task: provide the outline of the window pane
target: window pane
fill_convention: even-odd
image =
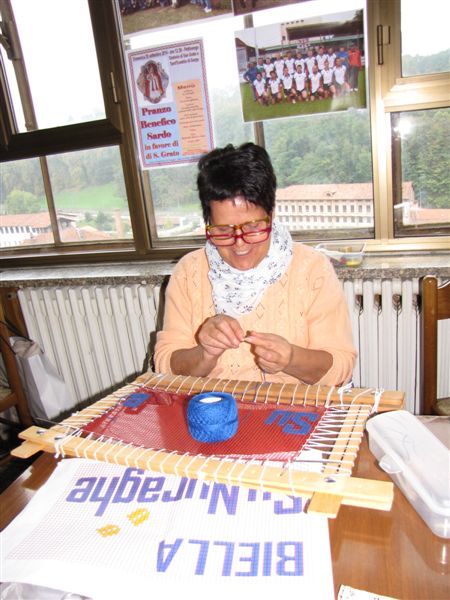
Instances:
[[[18,84],[14,72],[12,61],[7,58],[7,54],[2,44],[0,46],[0,52],[2,63],[2,67],[5,73],[7,86],[8,86],[8,92],[11,98],[17,130],[21,132],[25,131],[25,118],[20,97]]]
[[[254,139],[252,125],[243,123],[239,87],[239,81],[233,32],[243,27],[243,19],[239,17],[224,17],[218,20],[211,20],[206,24],[188,24],[170,29],[147,32],[129,38],[130,49],[136,49],[161,45],[171,42],[203,38],[207,80],[214,133],[214,146],[222,146],[229,143],[238,144]],[[197,165],[186,165],[151,169],[143,173],[149,179],[158,237],[171,239],[204,234],[204,225],[196,185]]]
[[[353,110],[340,114],[263,121],[266,147],[272,158],[278,179],[278,216],[293,231],[311,231],[311,236],[318,237],[315,232],[320,229],[320,237],[373,237],[373,198],[369,116],[367,110]],[[216,146],[232,143],[237,144],[254,139],[252,125],[243,122],[234,33],[243,29],[242,18],[230,17],[203,25],[179,27],[175,30],[155,31],[130,37],[127,41],[132,50],[175,40],[193,39],[201,35],[204,43]],[[196,166],[148,170],[159,237],[172,238],[203,233],[203,223],[196,188]],[[313,17],[319,14],[328,15],[337,11],[331,2],[312,2],[294,6],[297,12],[293,15],[293,5],[253,14],[255,26],[289,21],[302,11]],[[343,9],[360,9],[366,6],[362,0],[347,0]],[[302,213],[295,211],[301,199],[305,209]],[[364,209],[358,218],[353,215],[359,210],[359,203]],[[168,196],[167,190],[170,183],[174,192]],[[361,79],[364,87],[366,77],[361,70]],[[291,201],[291,193],[296,193],[295,201]],[[314,187],[315,195],[308,197]],[[322,196],[316,196],[319,188]]]
[[[446,3],[441,0],[428,0],[425,4],[418,0],[401,0],[401,7],[402,68],[402,73],[404,77],[424,74],[450,72],[450,50],[448,30],[448,18],[445,7]]]
[[[197,169],[196,165],[161,168],[150,170],[149,176],[158,236],[164,238],[204,235],[204,225],[201,208],[196,185]],[[253,140],[253,134],[251,125],[243,125],[238,120],[240,116],[240,98],[238,84],[233,88],[229,85],[229,95],[223,96],[223,90],[215,89],[211,98],[212,108],[215,146],[223,146],[230,143],[238,145],[246,141]],[[171,189],[170,195],[166,194],[168,189]]]
[[[402,112],[392,115],[394,189],[396,190],[394,211],[396,235],[421,235],[425,233],[448,234],[450,223],[450,154],[448,141],[450,137],[450,108]],[[401,176],[401,187],[397,182]]]
[[[374,237],[372,167],[369,116],[367,110],[311,117],[265,124],[266,147],[272,158],[278,181],[277,198],[277,214],[292,232],[302,231],[302,238],[329,238]],[[354,213],[361,214],[360,218],[355,219]]]
[[[50,156],[46,158],[61,241],[70,243],[77,242],[111,241],[132,238],[129,213],[118,147],[109,147]],[[43,182],[40,160],[36,159],[0,163],[0,247],[31,245],[46,245],[54,243],[54,239]]]
[[[87,0],[41,0],[34,2],[27,0],[12,0],[12,6],[17,26],[32,97],[38,128],[45,128],[105,118],[105,112]],[[26,130],[16,86],[13,82],[14,76],[10,62],[3,53],[17,118],[17,125],[20,133]]]
[[[55,207],[58,217],[59,233],[63,242],[76,242],[107,241],[132,238],[128,206],[118,147],[109,147],[50,156],[47,159]]]
[[[35,244],[39,238],[45,237],[47,243],[53,243],[53,237],[50,219],[47,207],[39,158],[33,159],[0,163],[0,248],[25,246]]]
[[[332,112],[264,122],[266,148],[272,158],[277,177],[277,216],[293,232],[301,232],[301,239],[320,239],[369,238],[374,236],[374,222],[370,118],[368,109],[349,109],[339,112]],[[292,19],[293,5],[282,7],[277,12],[277,21],[297,23],[300,28],[309,22],[318,24],[319,31],[324,34],[324,23],[340,21],[342,13],[337,13],[335,2],[307,2],[296,5],[296,20]],[[337,33],[325,41],[321,38],[296,41],[310,48],[323,44],[327,47],[332,46],[339,52],[348,50],[355,38],[331,27],[331,33]],[[339,11],[365,10],[365,2],[358,0],[339,2]],[[369,92],[365,89],[368,61],[363,59],[359,74],[359,91],[369,97]],[[271,24],[272,13],[262,11],[254,15],[255,26]],[[319,100],[311,104],[321,112],[320,104],[327,101]],[[363,55],[368,56],[361,44]]]

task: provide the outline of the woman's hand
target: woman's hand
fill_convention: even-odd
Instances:
[[[285,338],[274,334],[252,332],[245,337],[245,341],[250,343],[255,356],[255,361],[262,370],[268,373],[275,373],[286,370],[292,359],[293,351],[293,347]]]
[[[172,354],[170,359],[171,369],[174,374],[190,375],[203,377],[208,375],[216,365],[219,358],[225,350],[239,347],[245,336],[244,332],[236,319],[225,315],[216,315],[216,316],[206,319],[197,331],[196,340],[198,345],[192,348],[175,350]]]
[[[332,366],[333,358],[329,352],[322,350],[308,349],[291,344],[284,338],[274,334],[252,332],[245,337],[245,341],[251,344],[257,365],[264,371],[271,374],[281,371],[309,384],[314,384],[324,376]]]
[[[226,349],[238,348],[245,336],[245,334],[237,320],[227,315],[217,315],[207,319],[198,330],[197,335],[197,339],[198,343],[206,354],[218,358]]]

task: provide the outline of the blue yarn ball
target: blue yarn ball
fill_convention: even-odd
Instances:
[[[234,436],[237,431],[238,425],[238,411],[235,398],[231,394],[220,392],[205,392],[192,397],[188,404],[187,413],[187,420],[189,432],[194,439],[200,442],[218,442],[227,440]]]

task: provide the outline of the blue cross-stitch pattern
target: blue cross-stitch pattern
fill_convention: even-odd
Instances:
[[[143,404],[150,396],[149,394],[145,393],[134,393],[129,395],[125,401],[124,400],[123,406],[131,408],[137,408]]]
[[[282,428],[283,433],[298,435],[304,435],[310,432],[314,423],[319,419],[319,415],[315,413],[303,412],[296,412],[280,410],[274,410],[264,423],[266,425],[276,424]]]

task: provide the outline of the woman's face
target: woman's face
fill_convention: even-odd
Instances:
[[[218,225],[228,224],[233,225],[238,225],[250,221],[266,218],[268,215],[265,210],[261,207],[246,201],[242,196],[227,200],[215,201],[210,202],[211,216],[211,224]],[[217,246],[218,252],[225,262],[236,269],[244,271],[256,267],[267,254],[270,246],[270,234],[268,239],[262,242],[254,244],[245,243],[242,238],[237,238],[234,244],[229,246]],[[243,232],[237,231],[238,235]]]

